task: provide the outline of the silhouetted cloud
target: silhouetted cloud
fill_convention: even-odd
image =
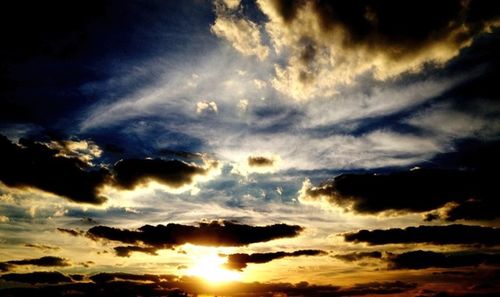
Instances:
[[[253,263],[260,264],[269,262],[273,260],[287,257],[310,256],[324,255],[326,252],[319,250],[299,250],[292,252],[282,252],[260,253],[246,254],[242,253],[232,254],[228,255],[228,259],[225,265],[227,268],[235,270],[241,270],[247,267],[248,263]]]
[[[28,187],[36,188],[65,197],[72,201],[81,203],[100,204],[106,201],[106,198],[99,195],[97,189],[100,186],[109,178],[109,173],[106,169],[100,168],[92,168],[86,163],[75,157],[68,157],[60,156],[58,150],[52,149],[45,145],[25,139],[20,139],[18,144],[14,144],[5,137],[0,134],[0,162],[2,165],[0,168],[0,180],[8,186],[21,188]]]
[[[30,273],[12,273],[1,275],[0,279],[7,281],[12,281],[17,282],[34,284],[41,283],[55,284],[60,283],[68,283],[73,281],[70,277],[66,276],[59,272],[32,272]]]
[[[61,248],[59,247],[50,245],[42,244],[37,244],[27,243],[23,246],[27,247],[34,248],[42,250],[47,250],[45,251],[52,250],[58,250]]]
[[[441,245],[446,244],[478,244],[493,245],[500,244],[500,228],[453,224],[455,225],[435,226],[427,226],[409,227],[402,229],[396,228],[381,230],[362,230],[355,232],[343,234],[345,241],[358,243],[359,242],[365,242],[371,245],[378,245],[396,243],[428,243]]]
[[[275,161],[273,159],[261,156],[251,156],[249,157],[248,158],[248,164],[249,166],[262,167],[273,166]]]
[[[77,236],[84,235],[85,233],[85,232],[81,230],[77,230],[61,228],[57,228],[58,231],[72,236]]]
[[[96,283],[102,283],[114,281],[118,280],[135,281],[149,281],[157,283],[164,280],[171,280],[176,278],[171,275],[163,275],[143,274],[143,275],[127,273],[115,272],[117,273],[101,273],[90,276],[89,279]]]
[[[44,257],[32,259],[17,260],[13,260],[2,262],[0,262],[0,271],[9,271],[14,266],[22,266],[29,265],[46,267],[69,266],[70,264],[67,259],[51,256],[44,256]]]
[[[344,174],[317,186],[312,186],[306,182],[301,191],[299,199],[305,203],[323,203],[338,206],[356,213],[367,214],[377,214],[385,211],[410,212],[425,212],[443,208],[440,214],[427,214],[426,221],[439,218],[451,221],[459,219],[473,219],[484,220],[497,218],[499,214],[491,209],[497,209],[500,192],[496,186],[493,177],[490,173],[474,170],[456,170],[419,169],[415,170],[382,174]]]
[[[159,225],[155,226],[147,225],[143,226],[136,230],[121,229],[104,226],[97,226],[93,227],[87,231],[87,235],[95,239],[104,239],[131,244],[135,244],[142,243],[151,247],[166,248],[187,243],[198,245],[213,246],[240,246],[247,245],[252,243],[268,241],[274,239],[297,236],[304,228],[296,225],[278,224],[263,226],[253,226],[225,221],[213,221],[209,223],[200,223],[196,226],[184,225],[171,223],[166,225]]]
[[[157,249],[153,247],[149,247],[131,246],[116,246],[118,247],[114,247],[115,253],[117,256],[124,257],[130,257],[131,253],[134,252],[139,252],[148,254],[153,255],[157,255]]]
[[[438,268],[450,268],[470,266],[477,266],[481,264],[494,265],[500,264],[500,254],[472,253],[457,253],[449,254],[427,251],[417,250],[419,251],[412,251],[399,254],[387,254],[389,255],[387,259],[389,268],[392,269],[415,269]]]
[[[334,255],[334,257],[343,261],[350,262],[358,261],[364,259],[368,258],[377,259],[381,259],[382,257],[382,253],[378,251],[375,251],[371,252],[355,252],[343,254],[340,254]]]
[[[187,163],[182,161],[176,160],[148,159],[127,159],[117,162],[114,166],[114,184],[125,189],[132,189],[138,185],[146,183],[151,180],[154,180],[173,188],[179,188],[187,184],[191,184],[196,176],[202,176],[206,175],[212,170],[218,167],[218,162],[214,161],[209,162],[206,166],[200,166],[193,163]]]
[[[146,296],[188,296],[188,293],[193,295],[200,294],[207,294],[229,296],[246,296],[250,297],[265,296],[282,296],[309,296],[324,297],[359,296],[373,294],[394,294],[406,292],[415,289],[417,284],[399,281],[387,282],[372,282],[343,287],[328,285],[314,285],[303,282],[295,284],[285,283],[263,283],[255,282],[251,283],[235,282],[215,287],[198,278],[186,277],[181,278],[167,275],[140,275],[117,272],[119,273],[102,273],[88,277],[94,282],[61,284],[61,285],[0,289],[0,294],[13,297],[22,296],[66,296],[70,293],[74,295],[93,296]],[[69,277],[59,274],[64,283],[71,281]],[[28,279],[30,274],[20,275],[16,279]]]

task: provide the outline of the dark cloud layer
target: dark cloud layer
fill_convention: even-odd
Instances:
[[[443,207],[448,203],[449,209],[445,211],[443,218],[450,221],[461,219],[476,219],[483,220],[496,218],[499,214],[491,209],[498,209],[498,196],[500,192],[496,186],[493,176],[488,172],[473,170],[456,170],[421,169],[409,171],[397,172],[385,174],[344,174],[336,177],[330,181],[323,183],[318,186],[306,189],[300,199],[313,201],[324,197],[329,203],[364,214],[374,214],[386,211],[413,212],[427,212]]]
[[[0,181],[8,186],[21,188],[26,187],[31,187],[36,188],[65,197],[72,201],[82,203],[99,204],[103,203],[106,199],[98,194],[97,188],[106,182],[109,177],[107,170],[91,168],[88,165],[77,158],[67,158],[62,156],[58,156],[58,151],[49,148],[45,145],[24,139],[19,139],[19,145],[12,143],[5,137],[0,135],[0,162],[2,165],[0,168]]]
[[[435,226],[427,226],[409,227],[402,229],[396,228],[381,230],[361,230],[356,232],[343,234],[345,241],[350,242],[365,242],[371,245],[378,245],[398,243],[428,243],[441,245],[446,244],[473,244],[496,245],[500,244],[500,228],[453,224],[455,225]]]
[[[375,251],[371,252],[355,252],[343,254],[340,254],[334,255],[334,257],[343,261],[350,262],[358,261],[364,259],[381,259],[382,257],[382,253],[378,251]]]
[[[452,268],[470,266],[477,266],[481,264],[492,265],[500,265],[500,255],[498,254],[475,253],[449,254],[418,250],[395,255],[390,253],[388,259],[388,265],[390,269],[415,269],[438,268]]]
[[[201,223],[197,226],[184,225],[171,223],[166,225],[159,225],[155,226],[147,225],[143,226],[136,230],[121,229],[104,226],[96,226],[89,229],[87,233],[90,238],[111,240],[131,244],[135,244],[142,243],[151,247],[164,248],[171,247],[188,243],[197,245],[214,246],[240,246],[247,245],[252,243],[268,241],[274,239],[297,236],[304,228],[296,225],[278,224],[263,226],[253,226],[225,221],[213,221],[209,223]]]
[[[122,257],[130,257],[131,253],[134,252],[139,252],[148,254],[153,255],[157,255],[157,249],[153,247],[149,247],[131,246],[116,246],[118,247],[114,247],[115,253],[117,256]]]
[[[292,252],[281,252],[261,253],[245,254],[241,253],[233,254],[228,255],[228,259],[225,265],[227,268],[235,270],[241,270],[247,267],[248,264],[251,263],[260,264],[269,262],[273,260],[287,257],[310,256],[324,255],[326,252],[319,250],[299,250]]]
[[[59,285],[32,287],[0,289],[0,294],[13,297],[22,296],[66,296],[70,295],[89,296],[170,296],[188,296],[188,294],[204,294],[228,296],[244,296],[248,297],[267,296],[313,296],[322,297],[359,296],[373,294],[396,294],[406,292],[416,288],[417,284],[398,281],[388,282],[377,282],[358,284],[348,287],[341,287],[329,285],[313,285],[303,282],[297,284],[283,283],[244,283],[236,282],[214,287],[197,278],[185,277],[181,278],[159,275],[139,275],[124,273],[102,273],[89,277],[94,283],[71,283]],[[59,282],[71,282],[70,278],[61,274],[63,280]],[[18,275],[16,279],[28,278],[29,273],[24,275]],[[42,282],[42,279],[37,281],[29,281],[33,283]]]
[[[67,259],[51,256],[44,256],[44,257],[32,259],[17,260],[13,260],[4,262],[0,262],[0,271],[4,272],[11,270],[15,266],[22,266],[29,265],[45,267],[54,267],[69,266],[70,264]]]
[[[72,282],[71,278],[59,272],[32,272],[30,273],[24,273],[26,274],[18,273],[11,273],[0,276],[0,279],[7,281],[11,281],[25,283],[34,284],[41,283],[54,284],[61,283]]]

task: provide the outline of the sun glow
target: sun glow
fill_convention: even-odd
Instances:
[[[226,261],[226,258],[222,257],[215,252],[208,254],[206,254],[196,259],[196,265],[186,271],[188,275],[198,276],[207,280],[208,281],[215,283],[231,281],[239,280],[241,276],[239,272],[229,270],[224,268],[223,265]]]

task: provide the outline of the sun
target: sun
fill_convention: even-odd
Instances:
[[[193,267],[189,268],[186,272],[188,275],[200,277],[210,282],[215,283],[225,282],[238,280],[242,277],[239,272],[229,270],[224,268],[223,265],[226,261],[226,258],[222,257],[215,252],[203,255],[196,259],[196,263]]]

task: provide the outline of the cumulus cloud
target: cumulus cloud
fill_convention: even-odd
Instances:
[[[219,164],[217,161],[207,160],[204,166],[177,160],[149,159],[124,159],[116,163],[113,168],[113,185],[125,189],[133,189],[138,186],[146,184],[151,181],[156,181],[169,187],[176,189],[193,183],[197,177],[207,176],[219,168]]]
[[[366,72],[371,72],[376,79],[383,80],[407,72],[419,72],[426,63],[442,65],[459,54],[460,50],[471,45],[476,37],[485,32],[489,32],[500,24],[498,5],[483,1],[468,1],[450,0],[437,3],[429,1],[413,1],[402,3],[395,1],[364,1],[352,3],[296,0],[292,1],[276,0],[270,1],[258,0],[259,7],[270,19],[265,26],[267,32],[276,51],[281,54],[286,53],[287,61],[285,65],[276,64],[276,76],[272,83],[276,89],[296,99],[304,99],[320,95],[332,95],[339,84],[351,84],[356,77]]]
[[[171,223],[166,225],[159,225],[155,226],[147,225],[143,226],[136,230],[121,229],[104,226],[97,226],[93,227],[86,232],[88,236],[95,239],[103,239],[131,244],[143,244],[152,247],[163,248],[167,248],[188,243],[205,246],[244,246],[252,243],[269,241],[275,239],[299,236],[298,235],[304,229],[296,225],[278,224],[263,226],[253,226],[225,221],[214,221],[207,223],[199,223],[198,226],[184,225]]]
[[[218,109],[217,104],[213,101],[201,101],[196,103],[196,113],[198,114],[217,113],[218,113]]]
[[[0,181],[9,187],[22,188],[35,188],[61,196],[78,203],[101,204],[108,200],[102,193],[105,186],[114,188],[131,190],[138,186],[147,185],[151,180],[166,186],[170,189],[181,190],[201,179],[208,179],[219,171],[219,162],[203,158],[203,164],[189,163],[174,159],[170,160],[158,159],[123,159],[111,166],[105,167],[95,166],[89,162],[93,159],[82,151],[97,150],[97,148],[85,141],[79,142],[59,142],[57,146],[53,143],[40,143],[20,138],[19,144],[12,143],[5,137],[0,135],[0,147],[2,152],[0,159],[3,165],[0,169]],[[99,156],[101,151],[94,151],[93,156]],[[65,143],[64,147],[59,143]]]
[[[299,200],[304,203],[308,203],[340,207],[348,211],[364,214],[376,214],[389,211],[402,213],[417,212],[425,212],[439,209],[443,209],[438,217],[452,221],[462,218],[473,219],[493,219],[498,216],[494,214],[489,209],[497,204],[496,199],[498,193],[490,173],[476,170],[459,170],[417,169],[408,171],[395,172],[387,174],[344,174],[336,177],[317,186],[312,186],[309,181],[305,181],[299,195]],[[475,209],[461,215],[457,213],[453,214],[453,210],[463,204],[476,204]]]
[[[279,251],[281,252],[263,253],[244,254],[242,253],[226,255],[228,259],[225,265],[227,268],[235,270],[241,270],[247,267],[247,265],[251,263],[260,264],[287,257],[312,256],[324,255],[326,252],[319,250],[300,250],[292,252],[287,252]]]
[[[211,30],[215,35],[228,41],[233,47],[235,49],[244,55],[257,57],[261,60],[263,60],[269,55],[269,50],[267,46],[263,44],[259,26],[250,20],[231,15],[232,7],[237,7],[232,3],[237,1],[230,1],[229,6],[227,1],[222,2],[220,1],[215,1],[217,17],[214,24],[212,25]]]
[[[0,135],[0,163],[2,163],[0,170],[0,180],[8,186],[21,188],[30,187],[37,188],[41,190],[65,197],[74,202],[96,204],[101,204],[107,199],[98,193],[98,188],[105,183],[106,183],[109,177],[109,172],[103,168],[95,168],[91,167],[77,157],[67,156],[62,156],[60,151],[48,147],[39,143],[24,139],[20,139],[18,144],[12,143],[5,137]]]
[[[408,227],[403,229],[399,228],[395,228],[382,230],[362,230],[355,232],[343,234],[344,240],[348,242],[365,242],[371,245],[377,245],[405,243],[427,243],[440,245],[453,244],[476,244],[495,245],[500,244],[500,230],[499,228],[454,224],[455,225],[433,226],[428,226]]]

